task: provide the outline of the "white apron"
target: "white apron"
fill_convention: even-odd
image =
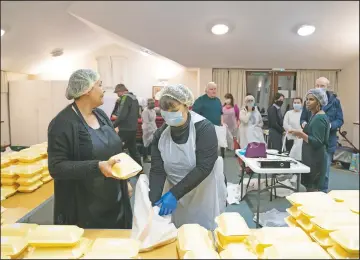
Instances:
[[[209,230],[216,229],[215,218],[225,211],[227,192],[225,184],[223,168],[223,160],[220,156],[216,162],[212,171],[209,176],[194,189],[188,193],[178,201],[177,207],[172,216],[172,220],[176,227],[178,228],[184,224],[196,223]],[[167,175],[167,180],[165,184],[163,193],[167,192],[168,190],[179,182],[190,172],[196,167],[196,134],[195,123],[204,120],[205,118],[190,110],[191,118],[189,125],[189,136],[188,141],[184,144],[176,144],[172,139],[169,125],[164,131],[160,138],[158,145]]]
[[[143,137],[142,135],[144,147],[146,147],[150,146],[153,139],[153,136],[157,129],[156,120],[156,113],[154,109],[149,110],[149,109],[146,108],[143,112],[142,115],[143,124],[142,122]]]
[[[234,107],[228,108],[225,105],[223,108],[223,120],[224,122],[227,126],[227,137],[226,135],[227,141],[227,148],[231,150],[234,150],[234,137],[237,138],[237,131],[238,131],[236,115]]]

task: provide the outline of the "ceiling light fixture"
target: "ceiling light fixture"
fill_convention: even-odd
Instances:
[[[5,34],[5,30],[1,29],[1,37]]]
[[[315,26],[311,25],[303,25],[298,29],[297,33],[301,36],[308,36],[314,33],[315,31]]]
[[[52,56],[53,57],[58,57],[63,55],[63,49],[61,48],[57,48],[55,49],[50,53]]]
[[[216,35],[222,35],[226,34],[229,30],[229,27],[227,25],[223,24],[218,24],[214,25],[211,29],[212,33]]]

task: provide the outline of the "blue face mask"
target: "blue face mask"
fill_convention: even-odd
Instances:
[[[254,107],[255,106],[255,102],[253,101],[252,101],[248,103],[248,105]]]
[[[293,106],[294,110],[298,110],[298,111],[302,109],[302,105],[300,104],[293,104]]]
[[[184,119],[181,111],[174,112],[170,112],[161,110],[161,114],[165,121],[167,125],[172,126],[176,126],[180,125],[183,121],[183,119]]]

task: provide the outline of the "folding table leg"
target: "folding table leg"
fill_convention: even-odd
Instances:
[[[256,218],[256,228],[259,228],[259,218],[260,202],[260,174],[258,174],[258,183],[257,198],[257,210],[256,215],[257,213]]]
[[[274,191],[275,199],[277,199],[277,197],[276,188],[274,187]],[[274,177],[274,184],[273,184],[275,187],[276,183],[277,179],[276,180],[276,175],[272,176]]]
[[[243,197],[243,185],[245,170],[245,164],[244,162],[241,166],[241,175],[239,183],[241,192],[241,196],[240,200],[242,201]]]
[[[247,193],[249,185],[254,173],[250,173],[249,176],[250,174],[249,179],[249,180],[246,186],[246,193]]]
[[[271,182],[270,195],[270,201],[272,201],[272,199],[273,193],[272,195],[273,187],[273,179],[271,176]]]
[[[299,192],[299,188],[301,179],[301,174],[297,174],[297,189],[296,187],[297,192]]]
[[[267,174],[265,174],[266,187],[268,187],[268,181]]]

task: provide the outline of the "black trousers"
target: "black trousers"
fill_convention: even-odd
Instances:
[[[151,155],[151,143],[148,147],[144,147],[143,154],[143,158],[147,158],[146,157]]]
[[[285,147],[286,145],[286,151],[289,152],[290,152],[294,144],[294,140],[286,140]]]
[[[221,157],[225,158],[225,148],[221,147],[220,149],[221,153]]]
[[[120,129],[119,133],[118,133],[122,141],[123,143],[124,141],[124,147],[122,148],[126,149],[127,148],[129,152],[131,158],[135,160],[139,165],[142,165],[141,161],[141,157],[140,154],[137,149],[136,142],[136,130],[134,131],[121,131]]]

